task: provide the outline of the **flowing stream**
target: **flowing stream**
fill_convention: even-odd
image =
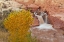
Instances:
[[[48,24],[47,21],[47,14],[45,13],[41,13],[41,15],[37,15],[36,11],[34,14],[35,14],[35,17],[36,15],[39,21],[39,24],[41,25],[35,27],[39,29],[44,29],[48,30],[49,29],[53,29],[54,31],[54,29],[51,24]],[[43,19],[43,15],[44,17],[46,19]]]

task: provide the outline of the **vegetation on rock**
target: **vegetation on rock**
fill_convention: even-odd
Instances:
[[[30,29],[30,25],[31,25],[33,20],[32,13],[29,11],[24,10],[20,11],[17,11],[11,12],[8,16],[4,21],[4,25],[6,29],[7,29],[10,34],[8,41],[9,39],[9,42],[30,42],[32,41],[28,39],[27,36],[28,35],[30,34],[29,29]]]

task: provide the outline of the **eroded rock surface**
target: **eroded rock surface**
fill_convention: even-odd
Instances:
[[[64,13],[60,13],[62,14],[54,14],[49,16],[51,24],[52,24],[54,28],[64,28]],[[53,20],[52,21],[52,19],[53,19]]]
[[[40,30],[36,28],[31,28],[32,36],[33,37],[35,37],[38,41],[39,42],[64,42],[64,31],[60,30],[62,29],[49,30],[44,30],[42,29]]]
[[[64,13],[64,0],[25,0],[27,1],[23,0],[15,0],[20,3],[21,3],[27,6],[33,4],[37,5],[39,8],[40,6],[42,11],[47,11],[49,16],[50,22],[53,26],[55,28],[64,28],[64,25],[63,27],[64,24],[64,20],[63,22],[64,19],[60,20],[62,19],[58,18],[59,17],[63,18],[64,16],[60,16],[63,15]],[[51,15],[54,14],[54,16]],[[56,13],[57,15],[55,15]],[[58,14],[59,16],[57,16]],[[22,3],[22,2],[23,2],[24,3]],[[28,5],[26,5],[26,4],[27,4]],[[60,15],[60,14],[61,14],[62,15]],[[54,21],[53,22],[53,20],[54,20]]]
[[[34,18],[33,22],[32,27],[37,26],[39,26],[39,22],[37,18],[38,17],[34,17]]]

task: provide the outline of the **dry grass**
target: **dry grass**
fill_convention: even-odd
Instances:
[[[4,29],[0,28],[0,42],[8,42],[7,37],[8,39],[8,34]]]

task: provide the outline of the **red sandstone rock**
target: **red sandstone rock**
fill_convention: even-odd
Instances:
[[[64,13],[59,13],[61,14],[54,14],[49,16],[50,21],[54,28],[64,28]]]
[[[48,31],[41,29],[43,30],[40,30],[36,28],[33,27],[32,29],[31,27],[32,37],[37,37],[35,38],[39,41],[37,42],[64,42],[64,34],[63,36],[64,32],[64,31],[60,30],[62,29],[49,30],[46,30]]]
[[[39,20],[38,22],[37,16],[36,18],[35,16],[33,21],[32,28],[34,26],[38,26],[39,24]]]
[[[35,0],[34,4],[38,5],[39,6],[40,6],[45,3],[45,0]]]
[[[38,6],[34,4],[31,4],[26,7],[30,8],[40,8]]]
[[[22,4],[27,5],[32,4],[34,0],[14,0]]]
[[[48,16],[51,24],[52,24],[54,28],[64,28],[64,17],[63,19],[64,15],[64,0],[53,0],[51,1],[49,0],[44,6],[40,6],[43,8],[41,9],[45,11],[46,10],[47,11],[49,16]],[[50,2],[50,3],[49,4],[49,2]],[[61,20],[61,18],[62,18],[62,19]]]
[[[27,6],[29,8],[33,11],[35,11],[40,7],[34,4],[31,4]]]
[[[46,11],[48,12],[48,15],[49,15],[49,19],[54,28],[64,28],[63,24],[64,25],[64,21],[63,21],[64,19],[61,20],[60,18],[63,18],[64,16],[60,16],[60,14],[63,15],[64,12],[64,0],[16,0],[17,2],[23,3],[23,4],[27,4],[27,5],[34,4],[37,5],[38,7],[41,7],[41,10]],[[56,13],[57,15],[55,15]],[[58,17],[57,15],[59,15]],[[54,14],[52,15],[52,14]],[[61,17],[59,18],[59,17]],[[34,9],[34,8],[33,8]],[[54,15],[54,16],[53,15]]]

